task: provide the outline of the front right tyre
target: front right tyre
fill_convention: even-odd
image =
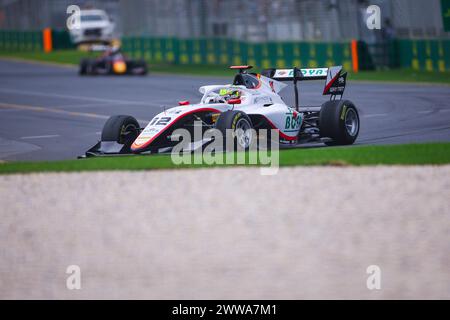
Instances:
[[[230,151],[241,150],[249,150],[252,144],[256,138],[254,133],[253,126],[251,120],[247,114],[242,111],[231,110],[222,113],[219,117],[216,123],[216,128],[222,133],[224,140],[224,150]],[[232,139],[232,141],[227,141],[227,139]],[[227,130],[229,134],[227,136]]]

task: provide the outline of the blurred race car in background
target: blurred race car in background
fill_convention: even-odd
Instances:
[[[263,70],[261,74],[246,72],[252,66],[234,66],[230,68],[239,70],[232,84],[203,86],[199,90],[203,97],[199,103],[193,104],[187,101],[180,101],[179,106],[168,109],[158,114],[142,129],[135,117],[124,115],[116,115],[108,119],[103,128],[101,139],[96,145],[86,152],[85,157],[119,154],[140,154],[170,152],[174,146],[180,144],[173,137],[177,135],[175,129],[186,128],[195,139],[196,122],[200,120],[202,132],[214,128],[221,132],[224,139],[228,139],[227,130],[233,131],[233,144],[243,150],[248,150],[255,142],[259,143],[260,129],[275,129],[279,134],[279,144],[291,146],[312,142],[321,142],[327,145],[352,145],[359,134],[360,122],[357,109],[351,101],[342,99],[345,90],[347,73],[343,72],[341,66],[326,68],[300,69],[273,69]],[[320,106],[299,106],[298,81],[325,80],[323,95],[331,96],[329,100]],[[293,82],[294,86],[295,106],[288,106],[278,93],[286,87],[285,81]],[[203,134],[199,141],[190,141],[191,145],[183,150],[195,149],[206,146],[215,139],[204,139]],[[229,146],[225,140],[223,146]]]
[[[132,75],[146,75],[148,72],[147,64],[145,60],[135,60],[127,58],[121,51],[119,47],[99,46],[93,46],[94,50],[99,51],[103,49],[104,52],[97,58],[85,58],[81,60],[79,68],[79,75],[121,75],[125,74]]]

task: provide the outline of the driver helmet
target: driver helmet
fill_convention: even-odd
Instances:
[[[224,89],[226,88],[219,90],[219,95],[224,98],[225,101],[227,101],[231,99],[237,99],[241,97],[241,93],[240,90],[232,89]]]

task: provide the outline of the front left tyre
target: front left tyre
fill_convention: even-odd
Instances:
[[[140,130],[140,125],[134,117],[125,115],[116,115],[110,117],[105,124],[102,131],[101,140],[104,141],[109,141],[116,142],[124,146],[125,151],[131,152],[130,148],[135,139],[138,137]]]

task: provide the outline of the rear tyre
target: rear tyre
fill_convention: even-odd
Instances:
[[[333,101],[329,101],[323,104],[320,112],[319,123],[320,134],[322,138],[330,138],[332,141],[326,141],[325,144],[330,145],[350,145],[354,143],[358,136],[360,127],[360,122],[358,112],[356,108],[352,102],[347,100],[335,100]]]
[[[130,69],[129,73],[131,74],[138,75],[143,75],[141,76],[147,75],[148,71],[147,64],[145,60],[139,60],[135,61],[129,62],[129,69]]]
[[[231,110],[233,111],[227,111],[221,114],[218,119],[216,124],[216,128],[222,133],[224,140],[224,150],[228,151],[243,150],[248,150],[253,143],[256,138],[251,120],[247,114],[241,111]],[[227,135],[227,130],[230,130],[230,136]],[[227,141],[227,137],[229,139],[234,139],[231,141]]]
[[[104,141],[111,141],[116,142],[123,145],[128,149],[140,133],[140,125],[134,117],[123,115],[116,115],[110,117],[105,124],[102,131],[101,140]]]
[[[88,72],[89,67],[90,63],[91,62],[87,59],[82,59],[80,62],[79,71],[79,75],[86,75]]]
[[[141,75],[143,76],[148,74],[148,69],[147,64],[145,60],[140,60],[142,61],[139,61],[138,65],[142,68],[142,72],[140,72],[140,76]]]

